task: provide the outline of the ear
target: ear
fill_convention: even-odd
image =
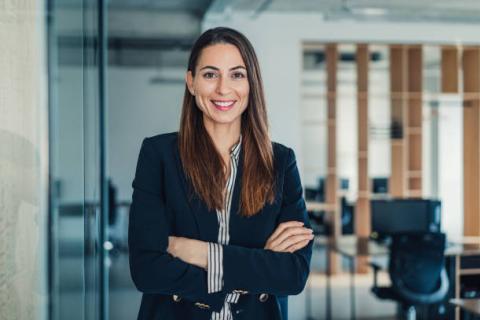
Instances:
[[[186,84],[188,89],[193,96],[195,95],[194,93],[193,80],[193,76],[191,71],[187,71],[185,78]]]

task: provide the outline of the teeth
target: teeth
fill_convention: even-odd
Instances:
[[[228,102],[224,102],[214,101],[214,105],[215,104],[219,106],[226,107],[231,105],[235,102],[232,101]]]

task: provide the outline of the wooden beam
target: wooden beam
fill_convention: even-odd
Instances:
[[[369,60],[369,49],[367,44],[359,44],[356,49],[357,85],[357,112],[358,142],[358,194],[355,212],[355,232],[358,237],[368,237],[371,231],[370,224],[370,190],[368,168],[368,82]],[[367,273],[369,269],[367,264],[368,260],[366,257],[357,257],[357,272],[362,273]]]
[[[406,126],[408,111],[406,106],[407,96],[407,54],[406,47],[401,45],[390,45],[390,77],[391,111],[391,175],[389,181],[389,192],[392,197],[405,197],[407,193],[407,163],[408,141],[405,136],[406,134]]]
[[[457,47],[451,46],[443,46],[441,49],[441,89],[442,93],[459,93],[459,51]]]
[[[423,82],[423,57],[422,48],[419,44],[418,46],[411,46],[407,49],[408,55],[408,105],[408,117],[407,128],[408,164],[408,176],[407,195],[410,197],[422,197],[422,131],[423,125],[422,117],[423,98],[422,100]]]
[[[326,47],[327,86],[327,119],[327,140],[328,148],[327,162],[328,170],[326,182],[326,203],[336,208],[331,219],[332,224],[331,227],[332,233],[331,238],[336,239],[341,235],[341,221],[338,197],[337,192],[338,188],[336,146],[337,139],[336,134],[336,125],[337,117],[336,104],[337,98],[336,94],[337,90],[337,78],[338,50],[336,44],[327,44]],[[329,254],[329,268],[332,273],[337,273],[340,267],[338,255],[331,251]]]
[[[464,236],[480,236],[480,97],[480,47],[468,47],[463,49],[463,60],[462,58],[463,72],[464,106],[463,111],[463,135],[464,169]]]

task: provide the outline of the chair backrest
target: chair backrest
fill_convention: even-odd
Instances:
[[[444,298],[448,290],[448,278],[446,274],[444,263],[444,255],[446,239],[444,233],[405,233],[392,236],[392,240],[390,253],[389,272],[392,284],[392,288],[404,299],[413,304],[426,304],[439,302]]]

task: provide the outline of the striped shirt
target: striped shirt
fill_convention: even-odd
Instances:
[[[218,243],[208,243],[208,259],[207,276],[208,286],[207,284],[208,293],[212,293],[220,291],[223,289],[223,249],[222,245],[227,245],[229,242],[229,227],[231,203],[236,177],[239,159],[242,137],[241,135],[239,141],[231,148],[230,155],[230,172],[226,182],[224,207],[220,210],[217,209],[217,217],[219,226],[218,237]],[[211,320],[232,320],[233,316],[230,307],[230,303],[237,303],[240,296],[240,293],[228,293],[226,297],[224,305],[220,312],[213,312],[211,316]]]

